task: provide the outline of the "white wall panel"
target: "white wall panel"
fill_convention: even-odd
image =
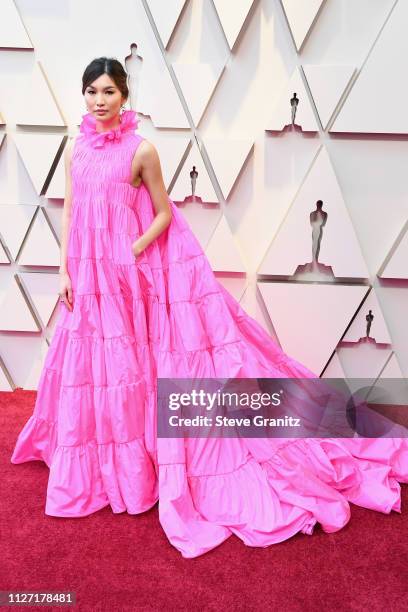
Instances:
[[[18,132],[14,134],[14,141],[22,160],[34,186],[38,194],[42,193],[47,178],[50,172],[50,167],[53,163],[55,159],[62,142],[62,136],[58,134],[43,134]]]
[[[0,232],[6,246],[10,253],[11,257],[15,260],[18,254],[29,227],[37,208],[36,206],[7,206],[0,206]]]
[[[18,264],[26,266],[59,266],[60,260],[60,251],[59,246],[49,225],[41,208],[35,218],[18,259]]]
[[[307,2],[300,0],[281,0],[290,28],[297,50],[300,50],[305,40],[305,39],[318,15],[318,13],[322,6],[324,0],[307,0]]]
[[[216,228],[220,220],[222,213],[218,205],[209,205],[203,204],[197,200],[191,200],[184,204],[179,206],[179,210],[186,220],[200,243],[201,247],[205,250],[209,243],[210,239]]]
[[[225,199],[227,200],[243,166],[251,152],[253,145],[253,141],[246,139],[218,139],[206,137],[203,141],[204,145],[212,166],[216,174],[217,178]]]
[[[177,202],[183,202],[192,195],[192,187],[190,173],[194,165],[198,174],[196,179],[195,196],[204,202],[211,203],[218,203],[218,198],[215,192],[213,184],[209,176],[200,151],[197,145],[194,141],[183,164],[175,182],[170,192],[171,198]]]
[[[369,273],[339,186],[326,150],[322,148],[291,207],[259,270],[259,274],[293,276],[300,266],[304,266],[313,262],[312,246],[314,242],[310,217],[317,209],[316,201],[323,200],[322,210],[327,214],[326,224],[321,228],[320,250],[317,262],[330,281],[336,278],[367,278]]]
[[[50,318],[59,298],[58,292],[59,290],[59,278],[58,274],[37,273],[21,273],[19,276],[23,287],[35,310],[38,317],[41,321],[44,327],[49,323]]]
[[[374,47],[360,73],[331,131],[336,132],[402,133],[408,134],[408,117],[401,109],[408,94],[408,84],[406,79],[401,77],[401,73],[398,67],[402,57],[406,57],[408,52],[408,42],[406,34],[406,29],[408,21],[408,3],[400,0],[395,6]]]
[[[229,226],[224,216],[222,216],[206,248],[206,254],[214,271],[227,272],[244,272],[245,270],[239,251],[238,247],[234,240]]]
[[[300,362],[307,362],[310,369],[317,374],[320,374],[338,343],[354,313],[366,292],[366,288],[362,286],[319,284],[318,285],[286,282],[282,283],[274,283],[259,282],[259,287],[270,317],[284,351],[293,356]]]
[[[32,45],[20,16],[13,0],[2,0],[0,11],[0,47],[7,48],[13,47],[20,49],[32,49]]]
[[[0,329],[6,331],[19,331],[30,332],[39,331],[39,326],[31,313],[18,284],[13,276],[8,278],[6,282],[3,281],[0,292]]]
[[[236,40],[243,26],[245,20],[252,5],[254,0],[236,0],[232,3],[228,0],[213,0],[217,13],[230,48],[233,49]]]
[[[270,119],[267,124],[265,129],[275,132],[281,131],[287,126],[291,126],[291,106],[290,101],[295,92],[299,101],[296,112],[295,119],[295,125],[300,127],[303,132],[318,132],[319,128],[311,102],[301,74],[299,69],[296,69],[291,76],[287,84],[281,92],[279,99],[276,105],[272,110]]]
[[[35,59],[31,52],[16,53],[15,51],[2,51],[0,55],[0,72],[2,83],[0,90],[0,106],[7,122],[23,125],[33,125],[64,126],[65,124],[52,93],[49,87],[42,68]]]
[[[367,340],[366,334],[367,326],[366,316],[368,316],[370,310],[373,317],[369,332],[369,341],[373,340],[379,344],[391,344],[391,339],[388,328],[381,309],[381,306],[374,289],[372,289],[365,300],[355,317],[351,325],[342,339],[343,342],[352,342],[356,343]]]
[[[181,12],[187,0],[166,0],[165,4],[162,0],[147,0],[147,3],[150,10],[161,39],[164,46],[167,47],[169,41]]]
[[[325,130],[342,96],[353,77],[356,71],[355,67],[344,65],[304,65],[303,70],[313,97],[313,100],[318,112],[321,123]]]

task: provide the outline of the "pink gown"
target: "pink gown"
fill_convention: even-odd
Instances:
[[[169,199],[173,219],[167,229],[135,259],[130,244],[150,226],[155,214],[149,192],[143,183],[137,189],[131,185],[131,161],[143,137],[136,132],[137,118],[135,111],[124,111],[119,128],[98,134],[92,114],[84,115],[72,155],[72,214],[68,245],[67,264],[73,290],[73,312],[60,303],[58,319],[39,382],[34,411],[19,435],[11,460],[13,464],[42,459],[50,469],[44,514],[57,517],[84,517],[110,504],[113,513],[140,514],[158,503],[159,519],[170,543],[186,558],[199,557],[235,533],[248,546],[264,547],[282,541],[299,532],[311,535],[317,521],[328,534],[340,529],[350,520],[350,502],[382,513],[401,512],[400,482],[408,482],[408,440],[403,438],[268,438],[258,439],[233,438],[157,439],[157,377],[193,378],[276,377],[314,377],[318,376],[286,354],[217,280],[200,245],[176,205]]]

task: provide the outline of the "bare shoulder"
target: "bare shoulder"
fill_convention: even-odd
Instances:
[[[145,165],[149,163],[153,163],[157,161],[159,157],[157,150],[154,144],[149,141],[145,139],[140,143],[138,148],[136,154],[137,152],[139,158],[143,163]]]
[[[140,174],[142,175],[143,181],[150,190],[160,194],[159,197],[163,196],[165,200],[167,197],[165,187],[163,179],[161,164],[158,152],[155,146],[149,141],[143,140],[140,144],[137,150],[137,154],[140,151],[138,159],[140,164],[139,169]]]

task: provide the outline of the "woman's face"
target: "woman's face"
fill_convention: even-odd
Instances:
[[[109,121],[120,112],[120,107],[125,101],[120,91],[113,80],[107,74],[103,74],[86,87],[84,95],[87,108],[99,121]]]

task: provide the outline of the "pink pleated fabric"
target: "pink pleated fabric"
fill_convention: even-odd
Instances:
[[[173,218],[167,229],[135,259],[130,246],[149,226],[156,215],[150,195],[143,182],[137,189],[131,185],[131,160],[143,138],[136,132],[137,118],[135,111],[125,111],[118,129],[98,133],[92,115],[84,115],[72,157],[72,213],[67,262],[73,289],[73,312],[60,303],[58,321],[41,373],[34,412],[19,435],[11,460],[13,464],[42,459],[50,468],[45,507],[46,515],[62,517],[84,517],[109,504],[113,512],[142,513],[159,501],[159,520],[170,542],[186,558],[199,557],[235,533],[246,545],[263,547],[282,541],[299,532],[311,534],[317,521],[328,534],[342,528],[350,518],[350,502],[384,513],[401,512],[400,482],[408,482],[408,440],[399,438],[377,439],[283,439],[226,438],[172,439],[157,438],[157,378],[316,377],[314,373],[286,354],[217,280],[200,245],[176,205],[169,199]]]

